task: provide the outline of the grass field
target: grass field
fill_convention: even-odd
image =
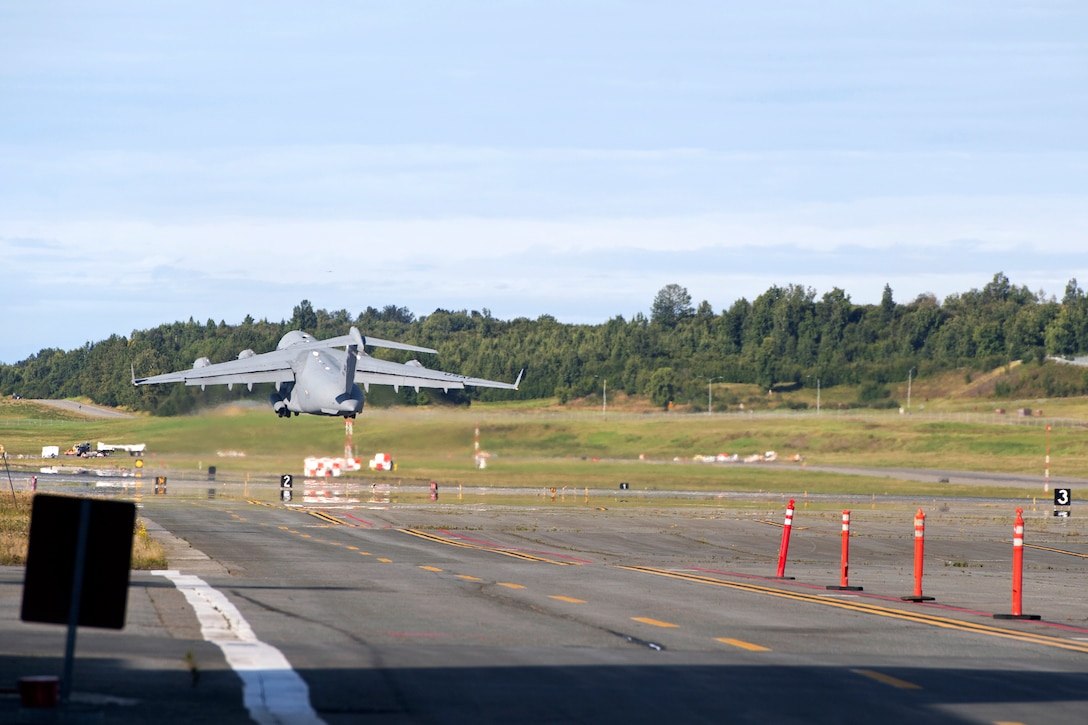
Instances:
[[[470,409],[428,408],[367,409],[354,423],[355,455],[365,459],[380,451],[394,455],[399,476],[471,485],[609,487],[622,480],[660,489],[805,490],[866,494],[880,492],[889,485],[886,478],[838,477],[806,470],[809,465],[930,468],[1042,475],[1049,452],[1051,475],[1078,476],[1088,474],[1088,411],[1066,406],[1065,415],[1085,414],[1085,424],[1074,417],[1021,419],[987,412],[928,410],[907,415],[886,411],[697,414],[602,412],[597,407],[563,409],[519,406],[475,406]],[[345,446],[345,427],[342,419],[307,416],[279,420],[263,406],[233,406],[179,418],[94,419],[68,415],[25,401],[1,401],[0,440],[14,464],[38,465],[42,445],[58,445],[63,450],[78,442],[146,443],[145,471],[201,471],[212,465],[225,475],[300,473],[305,456],[341,456]],[[775,450],[780,460],[772,465],[711,465],[690,463],[693,456],[726,453],[743,456]],[[132,468],[137,460],[122,453],[103,459],[60,459],[58,464]],[[477,427],[481,449],[491,454],[487,470],[475,470],[472,458]],[[902,490],[927,495],[937,493],[935,484],[898,482]],[[956,494],[991,495],[986,490],[974,489]],[[787,462],[795,455],[804,463]]]
[[[16,491],[9,494],[5,492],[0,495],[0,565],[25,565],[30,530],[32,494],[24,491]],[[158,569],[167,567],[167,561],[162,547],[150,537],[142,520],[138,518],[134,532],[132,558],[132,569]]]
[[[1051,476],[1088,476],[1088,401],[1079,398],[1056,401],[978,401],[968,404],[952,393],[907,415],[894,411],[838,411],[832,403],[817,414],[814,407],[798,412],[660,413],[620,404],[605,412],[593,400],[566,406],[517,404],[474,406],[470,409],[428,408],[367,409],[353,424],[356,456],[367,459],[378,451],[392,453],[399,469],[391,474],[360,473],[345,478],[407,482],[439,481],[446,492],[454,485],[525,490],[528,501],[553,488],[574,499],[583,489],[615,490],[622,480],[638,491],[673,491],[935,497],[1033,498],[1022,489],[955,485],[881,477],[839,475],[809,469],[820,464],[883,468],[923,468],[1039,475],[1041,483],[1048,454]],[[132,469],[141,461],[144,476],[204,471],[214,465],[223,478],[301,473],[305,456],[343,456],[346,426],[341,419],[304,416],[281,420],[262,405],[235,405],[184,417],[90,418],[28,401],[0,400],[0,438],[9,466],[24,474],[47,464]],[[29,518],[29,497],[17,492],[14,500],[0,496],[0,564],[22,561]],[[120,453],[108,458],[40,460],[41,447],[54,444],[64,450],[81,441],[147,445],[148,454],[140,460]],[[161,551],[139,526],[133,560],[138,568],[165,566]],[[736,453],[741,456],[776,451],[776,463],[703,464],[692,461],[695,456]],[[1022,418],[994,412],[995,408],[1052,410],[1051,417]],[[489,454],[487,467],[480,471],[472,463],[477,429],[481,449]]]

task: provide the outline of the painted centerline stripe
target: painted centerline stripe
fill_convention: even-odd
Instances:
[[[677,628],[679,625],[650,618],[640,617],[632,617],[631,619],[634,621],[650,625],[665,628]]]
[[[583,563],[579,561],[559,561],[514,550],[488,547],[463,541],[450,539],[419,530],[405,528],[398,531],[420,538],[445,545],[484,551],[525,560],[548,563],[562,566]]]
[[[886,674],[871,670],[861,669],[853,669],[852,672],[866,677],[898,689],[908,689],[917,690],[922,688],[917,684],[902,680]]]
[[[437,567],[422,565],[418,568],[428,571],[433,572],[442,572],[443,570]]]
[[[457,579],[458,578],[468,581],[481,581],[483,580],[475,576],[467,575],[457,575]]]
[[[772,649],[760,645],[730,638],[716,638],[716,641],[742,649],[755,652],[768,652]]]
[[[498,582],[498,585],[512,589],[520,590],[526,588],[525,586],[513,583]]]
[[[169,579],[185,597],[198,619],[204,639],[220,648],[228,664],[241,679],[243,686],[243,702],[253,720],[260,725],[277,725],[285,722],[294,725],[325,725],[310,705],[308,688],[305,682],[292,668],[284,655],[276,648],[259,640],[246,620],[226,596],[196,576],[183,574],[175,570],[157,570],[150,573]]]
[[[1081,558],[1088,558],[1088,554],[1086,554],[1034,544],[1025,543],[1023,548],[1030,548],[1068,555]]]
[[[679,580],[728,588],[753,593],[764,594],[776,597],[887,617],[936,627],[997,637],[1021,642],[1037,644],[1073,651],[1088,653],[1088,647],[1078,642],[1030,632],[999,628],[984,624],[938,616],[919,610],[895,609],[856,599],[845,600],[819,595],[744,582],[729,581],[708,576],[648,567],[619,565],[615,568],[655,575]]]
[[[587,602],[584,600],[566,596],[560,595],[550,595],[549,599],[550,598],[560,601],[571,603],[576,603],[580,604]]]

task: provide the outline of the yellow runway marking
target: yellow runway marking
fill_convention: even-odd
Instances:
[[[437,543],[462,548],[466,548],[495,553],[524,560],[548,563],[564,566],[575,564],[572,562],[558,561],[544,557],[511,550],[491,547],[450,539],[415,529],[398,529],[398,531]]]
[[[677,628],[679,625],[650,618],[638,617],[632,617],[631,620],[654,626],[665,628]]]
[[[387,558],[378,558],[378,561],[382,563],[392,563],[392,560]],[[369,554],[364,554],[367,555]]]
[[[322,520],[332,524],[343,525],[343,521],[324,512],[318,511],[307,511],[308,514]]]
[[[889,675],[871,670],[861,669],[853,669],[852,672],[869,678],[887,685],[900,689],[914,689],[912,690],[922,689],[919,685],[893,677]]]
[[[1088,643],[1059,638],[1039,633],[1002,628],[975,622],[945,617],[917,609],[897,609],[872,603],[861,599],[843,599],[799,591],[795,591],[745,582],[728,581],[705,575],[636,566],[618,566],[617,568],[691,582],[729,588],[750,593],[761,594],[857,612],[871,614],[941,628],[990,636],[1084,653],[1088,653]]]
[[[352,551],[357,551],[359,550],[358,547],[352,546],[347,546],[346,548]]]
[[[1088,554],[1059,549],[1040,545],[1024,543],[1024,547],[1027,548],[1037,549],[1062,554],[1069,555],[1081,558],[1088,558]]]
[[[550,598],[560,601],[571,603],[586,603],[586,601],[580,599],[559,595],[550,595],[549,599]]]
[[[716,641],[742,649],[755,652],[768,652],[772,649],[759,645],[730,638],[716,638]]]
[[[525,589],[526,587],[522,585],[511,583],[499,582],[498,585],[512,589],[520,590],[521,589]]]
[[[458,578],[468,581],[483,581],[480,578],[469,575],[457,575],[457,579]]]
[[[424,565],[419,567],[420,568],[427,571],[434,572],[442,572],[443,570],[439,568],[431,566],[426,566]]]

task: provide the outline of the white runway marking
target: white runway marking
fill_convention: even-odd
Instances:
[[[183,574],[175,570],[159,570],[151,573],[170,579],[191,605],[200,623],[204,639],[216,645],[222,650],[227,662],[243,681],[243,699],[252,719],[260,725],[324,725],[310,704],[308,687],[279,650],[260,641],[236,607],[221,593],[196,576]]]

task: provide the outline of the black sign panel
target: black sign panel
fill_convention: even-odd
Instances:
[[[290,474],[281,474],[281,488],[293,488],[293,476]]]
[[[120,629],[124,627],[136,511],[134,503],[39,494],[33,500],[21,616],[23,621],[68,624],[76,571],[81,522],[86,524],[83,577],[77,625],[105,628]]]
[[[1054,488],[1054,506],[1067,506],[1071,505],[1071,489],[1067,488]]]

